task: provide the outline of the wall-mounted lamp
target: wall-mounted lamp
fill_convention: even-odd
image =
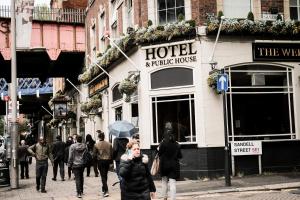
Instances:
[[[4,95],[2,91],[1,96],[1,100],[4,100]]]
[[[36,90],[36,97],[39,98],[40,96],[39,90]]]
[[[18,98],[21,99],[22,97],[21,91],[18,91]]]

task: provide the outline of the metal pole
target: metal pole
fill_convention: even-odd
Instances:
[[[225,185],[227,186],[231,186],[231,179],[229,169],[229,157],[230,159],[229,152],[228,137],[227,126],[227,122],[226,117],[227,119],[226,110],[226,96],[225,91],[222,92],[223,98],[223,106],[224,124],[224,128],[225,144],[224,151],[225,155],[224,160],[225,158],[225,164],[224,168],[225,174]],[[221,73],[224,74],[224,69],[223,70],[222,68]]]
[[[11,170],[11,189],[15,189],[19,187],[18,166],[17,162],[18,158],[17,155],[18,143],[18,139],[17,112],[17,73],[16,52],[16,26],[15,5],[15,0],[11,0],[11,87],[12,85],[11,90],[12,110],[11,129],[12,151]]]
[[[225,16],[221,16],[221,20],[219,26],[218,32],[217,35],[213,48],[211,57],[210,61],[212,62],[214,58],[215,49],[218,42],[219,37],[223,21],[225,18]]]

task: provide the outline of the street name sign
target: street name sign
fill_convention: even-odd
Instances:
[[[251,155],[261,155],[262,153],[262,142],[260,141],[232,141],[231,144],[231,154],[234,156]]]

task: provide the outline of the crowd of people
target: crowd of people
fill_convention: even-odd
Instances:
[[[102,193],[103,197],[109,197],[109,187],[107,183],[109,169],[115,160],[115,168],[119,181],[120,187],[122,200],[149,200],[155,198],[156,188],[148,165],[149,159],[146,154],[141,153],[139,134],[134,134],[131,139],[125,138],[115,138],[112,144],[105,140],[105,135],[102,131],[98,130],[98,141],[94,141],[90,134],[86,135],[85,144],[81,136],[69,137],[65,143],[59,134],[51,145],[47,144],[44,138],[40,137],[38,142],[31,146],[26,145],[24,140],[22,140],[19,149],[19,157],[21,169],[21,179],[29,178],[28,166],[31,157],[35,157],[36,161],[36,190],[46,194],[46,178],[48,170],[48,158],[51,162],[53,167],[53,181],[57,181],[57,173],[59,167],[60,180],[65,182],[65,163],[68,168],[68,179],[71,179],[72,172],[74,175],[77,197],[82,198],[84,186],[84,171],[86,167],[87,178],[90,176],[91,166],[96,177],[100,175],[102,183]],[[171,129],[166,127],[164,133],[162,142],[158,146],[157,151],[160,161],[160,174],[162,182],[162,195],[164,200],[168,200],[168,182],[170,185],[170,200],[176,200],[176,180],[180,175],[180,171],[179,160],[182,156],[179,144],[176,141]],[[92,158],[87,164],[85,158],[88,153]]]

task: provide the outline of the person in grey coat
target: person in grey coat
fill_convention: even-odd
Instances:
[[[73,172],[75,176],[76,187],[77,195],[78,198],[82,198],[84,181],[84,177],[83,174],[85,166],[84,167],[83,158],[83,153],[84,155],[85,151],[88,151],[86,144],[82,143],[82,136],[77,136],[77,143],[71,145],[69,151],[69,155],[68,166],[71,167]]]

